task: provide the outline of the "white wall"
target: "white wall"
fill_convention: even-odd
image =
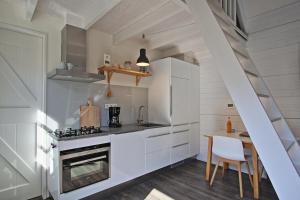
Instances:
[[[45,13],[41,13],[38,9],[35,15],[32,22],[26,21],[24,17],[25,15],[25,10],[21,3],[15,3],[7,1],[0,1],[0,22],[15,25],[21,27],[35,30],[47,34],[48,43],[47,52],[47,70],[48,72],[56,68],[61,63],[61,30],[64,25],[64,20],[61,18],[51,16]],[[88,29],[87,40],[88,49],[87,68],[89,72],[97,72],[97,67],[103,64],[103,54],[108,53],[112,55],[112,64],[123,64],[125,60],[130,60],[134,66],[139,54],[139,50],[142,46],[147,48],[147,44],[143,44],[136,41],[129,41],[117,46],[113,44],[112,36],[94,29]],[[128,85],[130,79],[130,86],[135,86],[133,77],[129,77],[125,75],[118,76],[114,76],[113,80],[122,79],[125,85]],[[150,60],[156,59],[160,55],[159,51],[146,52]],[[121,80],[118,84],[122,84]],[[143,79],[141,84],[143,86]]]
[[[227,108],[227,104],[231,104],[233,102],[216,67],[213,62],[213,58],[203,59],[199,61],[200,63],[200,127],[201,137],[200,154],[199,158],[205,162],[207,158],[207,138],[203,135],[221,130],[226,130],[226,126],[227,118],[230,113],[232,124],[234,129],[241,131],[246,130],[235,107],[232,109]]]
[[[0,22],[15,25],[21,27],[30,29],[41,32],[47,34],[48,43],[47,46],[47,65],[48,71],[56,67],[60,62],[60,58],[61,40],[60,31],[63,26],[63,21],[53,17],[37,12],[37,13],[32,22],[26,21],[24,18],[25,13],[22,4],[18,3],[14,4],[15,3],[8,3],[8,1],[0,1]]]
[[[104,61],[104,53],[111,55],[111,64],[115,65],[118,64],[124,65],[124,61],[131,61],[133,67],[136,67],[136,61],[139,55],[140,48],[147,48],[147,43],[134,40],[130,40],[122,43],[118,45],[113,45],[113,39],[112,35],[105,33],[95,29],[89,29],[87,33],[87,47],[88,45],[87,54],[87,70],[90,72],[96,73],[98,67],[103,65]],[[114,74],[112,78],[111,84],[116,85],[135,86],[135,77],[126,75],[118,74]],[[147,51],[147,56],[151,62],[156,59],[160,56],[160,51]],[[143,78],[140,83],[138,87],[147,87],[148,82],[150,78]],[[106,83],[106,81],[102,81],[101,83]]]

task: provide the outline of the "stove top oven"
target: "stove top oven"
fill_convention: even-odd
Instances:
[[[61,187],[61,193],[65,193],[73,190],[110,178],[110,144],[109,143],[105,144],[97,145],[75,149],[63,151],[60,152],[60,161],[61,171],[60,175]]]

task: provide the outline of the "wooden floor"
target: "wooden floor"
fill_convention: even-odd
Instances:
[[[213,187],[209,187],[207,181],[206,183],[204,175],[205,169],[205,163],[192,159],[194,160],[189,160],[184,163],[173,168],[168,167],[133,181],[121,185],[103,192],[95,194],[84,199],[85,200],[98,200],[102,199],[109,200],[141,200],[145,199],[158,200],[167,200],[171,199],[180,200],[230,200],[239,199],[238,177],[237,172],[230,170],[227,171],[223,179],[220,174],[221,170],[219,170],[216,176]],[[261,185],[261,200],[274,200],[278,199],[274,190],[269,181],[262,180]],[[244,198],[245,200],[253,198],[251,186],[248,178],[246,174],[243,174]],[[161,195],[164,198],[155,198],[153,197]]]

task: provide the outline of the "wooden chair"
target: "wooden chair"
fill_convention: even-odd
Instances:
[[[253,183],[248,162],[245,158],[244,153],[242,142],[238,139],[220,136],[214,136],[213,138],[213,142],[212,153],[217,156],[217,162],[210,182],[210,186],[212,186],[220,162],[223,162],[224,167],[224,163],[227,163],[236,165],[238,171],[239,181],[240,197],[243,198],[243,188],[242,181],[241,164],[246,163],[247,168],[250,181],[250,182],[253,188]],[[223,168],[222,175],[224,174],[224,168]]]

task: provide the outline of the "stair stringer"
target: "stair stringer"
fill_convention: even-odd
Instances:
[[[206,44],[214,59],[218,70],[232,98],[258,153],[274,187],[280,199],[295,199],[300,198],[300,179],[298,174],[273,125],[259,99],[236,56],[231,46],[227,40],[224,34],[206,0],[186,0],[188,7],[196,22],[196,24],[201,32]]]

